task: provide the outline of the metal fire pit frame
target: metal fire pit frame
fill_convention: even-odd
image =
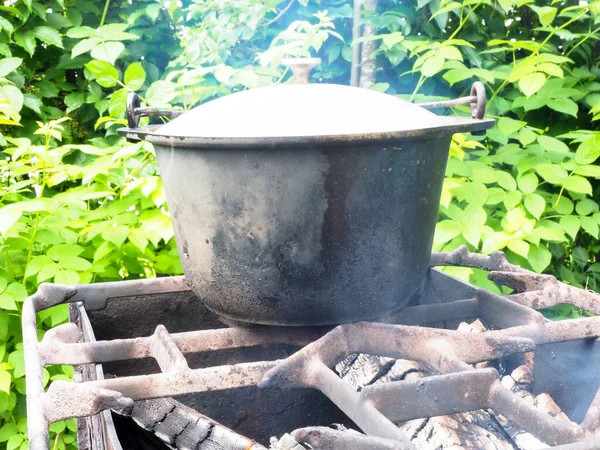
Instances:
[[[37,338],[36,312],[63,303],[81,302],[87,310],[103,310],[108,299],[189,290],[183,277],[176,277],[74,286],[42,284],[39,290],[25,301],[22,315],[26,370],[29,441],[31,450],[49,450],[48,424],[65,418],[88,416],[108,409],[127,407],[137,400],[259,384],[262,388],[315,387],[325,394],[369,436],[354,434],[342,436],[319,429],[300,430],[295,434],[305,442],[322,443],[322,448],[329,448],[327,442],[344,442],[344,448],[363,448],[367,441],[379,448],[410,449],[415,448],[392,422],[490,407],[550,445],[568,444],[555,449],[600,449],[600,440],[595,438],[600,416],[600,394],[596,394],[582,423],[578,425],[562,422],[526,404],[499,383],[499,374],[493,369],[475,369],[469,364],[535,350],[537,344],[600,337],[600,317],[554,322],[547,321],[535,309],[562,303],[569,303],[600,314],[600,296],[568,286],[547,275],[535,274],[508,263],[502,253],[496,252],[490,257],[470,253],[463,247],[455,252],[432,254],[431,266],[451,265],[473,267],[490,270],[489,278],[516,289],[520,293],[504,297],[480,289],[472,299],[406,308],[396,317],[390,316],[384,320],[406,324],[428,324],[445,320],[478,317],[493,331],[477,334],[383,323],[358,323],[339,326],[321,338],[326,329],[268,327],[219,329],[170,334],[160,325],[150,337],[79,343],[82,334],[74,323],[64,324],[49,331],[40,343]],[[422,361],[441,373],[414,383],[404,381],[365,387],[359,394],[329,368],[354,351]],[[163,373],[80,383],[55,382],[44,392],[42,366],[52,364],[89,364],[147,357],[155,358]],[[309,344],[286,360],[239,364],[191,370],[183,354],[272,343]],[[459,400],[447,398],[447,392],[469,385],[468,396]]]

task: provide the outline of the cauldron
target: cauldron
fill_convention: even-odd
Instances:
[[[428,267],[450,141],[453,133],[487,130],[495,121],[483,119],[485,93],[480,82],[470,96],[450,103],[472,103],[473,117],[439,116],[415,104],[376,91],[340,85],[294,83],[241,91],[200,105],[162,126],[137,127],[144,110],[134,96],[129,99],[129,127],[120,131],[130,139],[145,139],[154,145],[185,276],[193,292],[218,314],[234,321],[276,325],[324,325],[372,319],[403,306],[420,285]]]

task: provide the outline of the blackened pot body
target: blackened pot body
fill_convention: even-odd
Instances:
[[[219,315],[239,321],[264,324],[295,325],[325,325],[370,319],[402,307],[419,286],[428,266],[451,135],[429,139],[401,140],[373,144],[263,148],[191,148],[154,145],[174,226],[179,251],[188,283],[198,297]]]

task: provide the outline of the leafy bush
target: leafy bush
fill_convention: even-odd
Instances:
[[[278,64],[284,56],[320,56],[325,63],[313,71],[314,82],[349,83],[351,52],[352,7],[346,1],[214,0],[179,3],[175,1],[53,1],[17,0],[0,6],[0,217],[0,440],[8,449],[27,448],[21,335],[19,315],[21,301],[42,282],[79,283],[181,273],[152,149],[142,144],[126,144],[115,131],[124,124],[126,94],[136,90],[148,106],[188,108],[217,96],[285,80],[289,73]],[[422,0],[408,2],[380,1],[376,12],[363,11],[361,21],[373,24],[378,33],[360,39],[374,44],[378,70],[372,88],[418,102],[466,95],[475,78],[485,82],[489,97],[488,115],[498,118],[498,126],[481,139],[457,133],[452,144],[434,250],[448,250],[466,243],[473,251],[505,250],[510,260],[534,270],[552,272],[571,284],[595,288],[600,265],[597,261],[600,210],[594,194],[598,192],[600,137],[597,125],[600,114],[600,79],[598,37],[600,30],[600,0],[578,3],[500,0]],[[53,424],[52,448],[74,448],[73,422]],[[38,315],[40,331],[66,320],[66,309],[56,308]],[[453,273],[485,286],[487,281],[480,271],[453,268]],[[49,367],[47,379],[70,377],[70,367]],[[466,108],[456,108],[454,114],[468,113]],[[557,315],[573,314],[573,310],[562,310]]]

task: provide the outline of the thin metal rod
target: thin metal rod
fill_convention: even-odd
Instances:
[[[352,56],[351,67],[350,86],[358,86],[359,78],[359,65],[361,44],[357,42],[361,35],[360,14],[362,3],[363,0],[354,0],[353,5],[353,17],[352,40]]]
[[[469,105],[477,101],[477,96],[468,96],[464,97],[442,101],[438,101],[421,103],[417,103],[417,105],[427,109],[448,108],[457,106],[462,105]]]

